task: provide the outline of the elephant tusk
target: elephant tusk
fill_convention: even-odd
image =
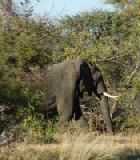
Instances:
[[[119,96],[114,96],[110,95],[106,92],[104,92],[103,95],[111,98],[115,98],[114,99],[118,97]]]

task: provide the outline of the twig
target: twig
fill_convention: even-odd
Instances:
[[[92,114],[92,110],[84,105],[80,105],[81,108],[84,109],[88,109]]]
[[[115,100],[111,110],[110,115],[112,119],[113,112],[114,113],[116,108],[116,104],[117,104]]]
[[[85,105],[80,105],[81,108],[86,109],[89,107],[85,107]]]
[[[94,114],[96,113],[91,112],[93,113],[89,112],[83,112],[84,115],[89,115],[97,118],[97,116],[100,120],[104,120],[104,119],[100,117],[101,116]]]
[[[119,55],[106,59],[107,60],[103,60],[103,62],[110,61],[115,61],[113,60],[117,61],[115,60],[121,60],[119,59],[125,56],[131,54],[127,52],[122,53],[124,54],[117,56]]]
[[[134,71],[133,71],[129,77],[129,79],[127,83],[127,86],[129,84],[132,78],[135,74],[139,68],[139,59],[136,63],[136,67]]]

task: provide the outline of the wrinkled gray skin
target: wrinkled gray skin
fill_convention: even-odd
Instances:
[[[46,94],[45,99],[48,103],[48,108],[58,107],[57,108],[57,110],[60,120],[62,123],[70,120],[73,116],[77,120],[83,120],[83,118],[79,103],[79,97],[83,97],[83,92],[87,91],[89,96],[92,96],[92,92],[94,92],[100,99],[100,106],[103,113],[104,119],[107,125],[108,131],[112,133],[112,126],[111,119],[109,111],[108,98],[104,96],[103,97],[103,92],[106,92],[106,89],[103,78],[100,71],[99,70],[96,66],[97,65],[92,64],[83,58],[82,57],[78,57],[75,61],[65,61],[61,63],[53,65],[44,70],[43,74],[44,80],[43,78],[43,83],[44,89]]]

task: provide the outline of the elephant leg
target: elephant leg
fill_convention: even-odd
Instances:
[[[88,129],[88,121],[84,118],[83,114],[78,121],[78,123],[80,126],[81,127],[86,129],[87,131]]]
[[[74,105],[75,97],[76,84],[77,72],[75,72],[75,70],[71,72],[67,75],[62,83],[62,87],[63,86],[59,92],[57,94],[57,100],[56,98],[57,104],[57,109],[59,116],[61,122],[64,123],[62,122],[67,122],[72,118],[73,110]]]
[[[84,117],[82,114],[79,118],[79,119],[76,120],[76,122],[80,128],[85,129],[83,130],[88,131],[88,122]],[[77,118],[77,117],[76,116],[76,118]]]
[[[81,127],[87,129],[88,129],[88,122],[84,117],[82,114],[81,108],[80,107],[78,99],[75,104],[75,107],[73,111],[73,116],[74,118],[80,126]]]
[[[72,99],[71,99],[66,96],[62,98],[58,98],[57,103],[57,110],[61,124],[62,123],[68,122],[71,118],[72,117],[73,103]]]

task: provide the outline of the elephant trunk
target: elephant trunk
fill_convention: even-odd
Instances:
[[[100,104],[101,108],[104,118],[105,121],[107,126],[108,132],[111,132],[112,134],[112,124],[110,114],[109,106],[108,102],[108,98],[103,95],[101,97]]]

